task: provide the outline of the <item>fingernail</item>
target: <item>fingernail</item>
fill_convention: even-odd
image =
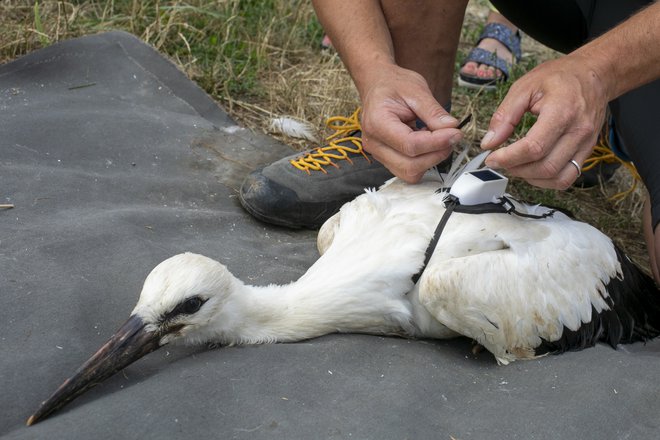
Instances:
[[[453,136],[450,139],[449,143],[451,147],[454,147],[460,144],[463,139],[463,135],[462,133],[458,133]]]
[[[482,139],[481,144],[481,146],[485,146],[484,145],[489,143],[494,137],[495,136],[495,132],[491,130],[489,130],[484,136]]]
[[[485,162],[486,164],[489,168],[493,168],[495,169],[500,168],[500,166],[499,162],[488,157]]]
[[[448,114],[441,117],[440,118],[440,122],[442,122],[444,124],[450,125],[454,125],[458,123],[458,120],[452,116]]]

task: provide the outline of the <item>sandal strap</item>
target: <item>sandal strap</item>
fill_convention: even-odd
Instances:
[[[484,28],[479,38],[479,42],[485,38],[491,38],[496,40],[506,46],[513,55],[515,60],[519,61],[521,57],[521,39],[519,30],[514,33],[508,26],[498,23],[488,23]]]
[[[484,64],[499,69],[502,73],[505,80],[509,78],[509,70],[510,64],[505,61],[504,59],[497,57],[496,53],[478,47],[474,47],[463,61],[463,65],[469,62],[475,62],[478,64]]]

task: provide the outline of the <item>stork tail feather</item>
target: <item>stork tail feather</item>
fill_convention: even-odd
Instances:
[[[565,328],[560,339],[555,341],[543,340],[542,344],[535,349],[536,355],[551,353],[559,354],[563,352],[580,350],[594,345],[598,342],[604,342],[616,349],[618,344],[627,344],[637,342],[644,342],[660,335],[660,292],[653,279],[636,266],[619,248],[615,246],[617,257],[621,265],[621,276],[612,278],[606,288],[609,296],[606,300],[611,309],[599,312],[592,307],[592,319],[576,330]]]
[[[614,310],[624,324],[622,334],[619,343],[643,342],[660,335],[660,292],[653,279],[636,266],[619,248],[615,248],[622,268],[622,277],[611,280],[608,289],[614,303]]]

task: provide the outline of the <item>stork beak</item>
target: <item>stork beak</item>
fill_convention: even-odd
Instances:
[[[145,325],[142,319],[136,315],[132,315],[108,341],[68,379],[53,393],[27,421],[28,426],[32,425],[67,404],[90,388],[111,376],[128,365],[160,347],[160,333],[145,330]]]

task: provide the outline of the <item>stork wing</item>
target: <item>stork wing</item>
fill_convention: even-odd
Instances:
[[[340,223],[341,214],[342,213],[338,212],[326,220],[323,224],[319,230],[317,237],[317,248],[320,255],[323,255],[333,242],[337,230],[338,230]]]
[[[528,220],[502,214],[457,215],[451,220],[455,226],[447,228],[420,282],[419,301],[440,323],[461,334],[475,339],[495,355],[499,363],[507,363],[514,359],[534,357],[538,354],[535,349],[545,341],[558,341],[566,330],[576,331],[592,321],[592,311],[599,312],[609,310],[606,284],[621,272],[616,253],[610,240],[595,229],[583,223],[573,221],[560,214],[546,220]]]

